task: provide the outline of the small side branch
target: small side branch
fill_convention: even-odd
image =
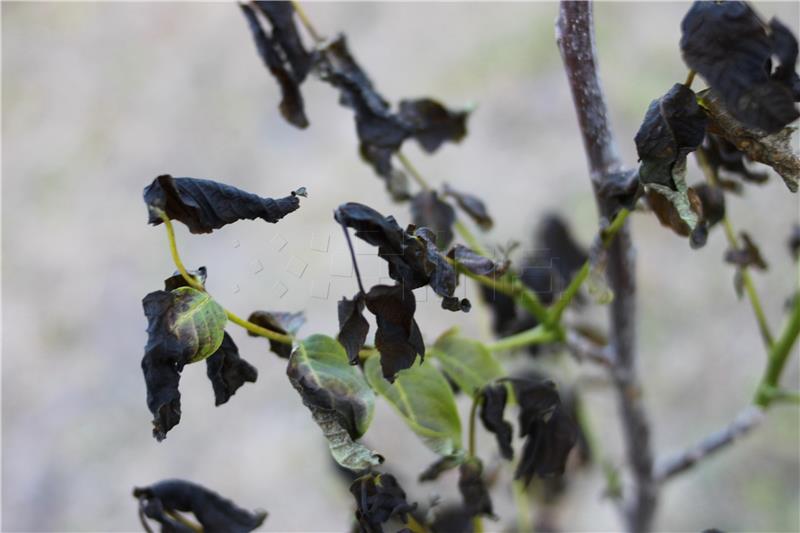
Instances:
[[[739,439],[761,423],[764,417],[764,411],[758,407],[750,406],[742,411],[729,425],[707,437],[695,445],[675,455],[657,463],[654,474],[655,482],[662,483],[676,475],[688,470],[704,459],[725,448]]]

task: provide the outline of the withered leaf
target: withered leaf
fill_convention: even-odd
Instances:
[[[674,206],[691,231],[696,224],[697,218],[690,208],[685,176],[686,172],[686,156],[700,145],[704,139],[707,120],[705,113],[697,103],[695,93],[682,84],[675,84],[669,92],[661,98],[652,102],[636,135],[635,140],[638,155],[641,162],[639,170],[639,179],[647,190],[652,190],[666,197]]]
[[[430,153],[435,152],[445,141],[459,142],[467,135],[466,123],[469,113],[465,111],[453,111],[448,109],[440,103],[430,98],[421,98],[413,100],[402,100],[399,105],[399,116],[412,130],[413,136],[424,150]]]
[[[272,6],[268,4],[283,4],[279,2],[258,2],[260,9],[268,16],[278,22],[273,36],[269,35],[262,26],[254,9],[246,3],[239,4],[250,28],[258,52],[263,62],[280,86],[282,94],[282,98],[279,109],[284,118],[291,124],[299,128],[306,128],[309,123],[305,114],[303,98],[299,87],[308,71],[307,63],[310,59],[306,55],[293,24],[290,12],[288,20],[284,8]],[[282,3],[291,10],[291,3]],[[288,51],[283,46],[289,47]]]
[[[460,475],[458,485],[466,511],[472,516],[484,515],[490,517],[495,518],[490,495],[483,478],[483,466],[481,461],[476,457],[469,457],[459,468]]]
[[[694,230],[692,231],[690,241],[692,248],[698,248],[704,246],[706,242],[709,229],[721,221],[725,216],[725,199],[723,190],[719,187],[703,183],[693,187],[692,190],[696,196],[699,202],[700,210],[698,223]]]
[[[455,199],[458,206],[472,218],[479,227],[485,231],[490,230],[493,225],[493,221],[484,202],[477,196],[455,190],[445,183],[443,194],[449,196]]]
[[[294,336],[306,321],[305,315],[302,311],[293,313],[287,312],[253,311],[248,318],[248,321],[266,329],[282,334],[287,334]],[[292,345],[270,339],[269,338],[270,350],[281,358],[288,359],[292,351]],[[249,336],[256,337],[260,335],[248,331]]]
[[[513,458],[513,451],[512,442],[513,430],[511,424],[505,421],[503,417],[507,401],[508,392],[504,382],[484,387],[481,392],[482,396],[482,402],[480,408],[480,418],[486,430],[494,434],[496,438],[502,457],[509,461]]]
[[[279,1],[256,1],[255,4],[262,13],[266,16],[270,23],[273,31],[272,36],[284,54],[294,76],[298,84],[304,81],[312,66],[312,55],[306,50],[294,21],[294,7],[291,2]]]
[[[800,257],[800,224],[795,223],[792,227],[789,239],[788,239],[787,243],[790,253],[796,262]]]
[[[725,261],[732,264],[736,265],[741,268],[745,268],[750,267],[765,270],[769,267],[763,258],[758,247],[746,232],[740,232],[741,243],[738,249],[730,249],[725,252]]]
[[[417,356],[424,358],[425,346],[418,326],[414,318],[416,303],[413,293],[399,285],[392,286],[376,285],[370,289],[366,296],[366,307],[376,316],[377,328],[375,339],[376,347],[380,353],[380,358],[382,373],[385,379],[390,382],[394,381],[396,373],[412,366]]]
[[[351,301],[344,297],[338,303],[339,333],[337,339],[344,348],[347,354],[350,364],[355,365],[359,363],[359,352],[363,347],[365,343],[369,329],[369,324],[362,314],[365,306],[365,295],[359,292]]]
[[[682,22],[682,36],[680,44],[684,60],[688,66],[704,77],[714,91],[721,95],[729,112],[737,119],[748,126],[758,128],[768,133],[776,133],[800,116],[794,104],[793,83],[794,62],[796,58],[796,41],[786,27],[776,21],[771,25],[771,36],[767,32],[767,27],[746,2],[711,2],[695,1]],[[774,54],[779,58],[779,70],[772,76],[770,59]],[[791,40],[794,40],[794,56],[791,49]]]
[[[723,137],[714,134],[708,133],[703,144],[703,151],[709,164],[714,172],[719,175],[722,170],[727,174],[738,178],[743,181],[761,184],[767,182],[769,175],[765,172],[759,172],[749,168],[747,156]]]
[[[457,454],[455,455],[448,455],[442,456],[424,470],[418,477],[418,482],[424,482],[436,480],[445,472],[453,469],[461,465],[464,460],[463,454]]]
[[[239,507],[235,503],[200,485],[188,481],[176,479],[169,479],[144,487],[134,487],[133,496],[139,500],[140,511],[145,516],[160,523],[164,532],[184,532],[191,529],[170,517],[167,513],[176,511],[193,513],[205,532],[247,533],[259,527],[267,517],[267,513],[262,510],[248,511]]]
[[[165,280],[165,291],[171,291],[177,288],[189,286],[186,281],[180,273],[176,271],[173,275]],[[207,277],[207,270],[205,266],[202,266],[197,269],[188,273],[195,278],[201,285],[205,285]]]
[[[149,209],[149,223],[153,225],[161,224],[162,220],[155,210],[163,211],[168,218],[182,222],[187,225],[191,233],[207,233],[239,220],[259,218],[274,224],[288,214],[298,209],[299,201],[295,194],[279,199],[263,198],[222,183],[210,180],[184,177],[176,179],[169,175],[163,175],[158,177],[144,189],[144,199]]]
[[[476,275],[500,277],[507,272],[510,266],[510,262],[507,258],[500,261],[495,261],[489,258],[479,254],[473,250],[461,244],[456,244],[448,253],[448,257],[454,261],[461,267]]]
[[[370,473],[355,480],[349,488],[356,501],[357,508],[355,514],[361,533],[383,533],[383,524],[395,517],[406,523],[408,514],[416,508],[416,504],[409,504],[406,499],[406,494],[394,477],[389,474]]]
[[[237,346],[229,335],[225,332],[222,343],[217,351],[206,359],[207,367],[207,376],[211,380],[215,396],[215,405],[225,404],[245,382],[255,383],[257,379],[257,369],[240,357]]]
[[[410,206],[414,224],[419,228],[425,227],[432,231],[435,237],[434,241],[439,249],[444,249],[450,245],[454,236],[452,227],[455,221],[455,212],[452,206],[440,198],[436,191],[425,190],[416,194],[412,199]]]

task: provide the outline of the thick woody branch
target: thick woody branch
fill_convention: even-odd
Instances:
[[[615,355],[612,373],[618,396],[628,461],[632,470],[634,483],[633,492],[626,508],[627,530],[639,533],[650,531],[657,501],[657,486],[653,479],[653,461],[651,448],[649,422],[643,407],[637,378],[636,349],[635,255],[627,222],[609,249],[608,264],[608,282],[615,296],[610,308],[610,337],[612,349]],[[556,26],[556,36],[575,105],[589,167],[590,174],[603,226],[613,215],[614,205],[601,193],[603,183],[622,169],[617,150],[607,119],[607,110],[598,75],[591,3],[562,1]]]
[[[752,406],[743,410],[729,425],[714,433],[695,445],[673,456],[657,463],[654,476],[656,482],[661,483],[680,473],[690,469],[699,462],[731,444],[749,432],[763,420],[764,416],[763,410],[757,407]]]

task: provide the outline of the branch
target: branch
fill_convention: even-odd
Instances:
[[[709,436],[695,445],[671,457],[659,462],[655,468],[654,478],[657,483],[662,483],[676,475],[690,469],[702,460],[710,456],[731,444],[746,434],[760,423],[764,417],[764,412],[761,408],[750,406],[739,413],[735,419],[727,426]]]
[[[610,340],[615,354],[613,375],[618,397],[628,459],[633,471],[634,492],[625,512],[628,530],[643,533],[650,530],[657,503],[657,486],[654,482],[649,422],[643,407],[637,380],[635,344],[636,340],[635,261],[629,226],[626,222],[619,231],[609,250],[607,274],[610,286],[616,296],[610,307]],[[591,3],[562,1],[556,26],[556,37],[571,90],[581,132],[602,226],[613,216],[614,205],[600,194],[601,186],[610,175],[620,171],[622,167],[607,118],[607,109],[598,78]]]
[[[614,355],[608,346],[601,346],[589,340],[583,336],[573,331],[567,331],[565,344],[570,353],[578,362],[591,361],[610,369],[614,367]]]

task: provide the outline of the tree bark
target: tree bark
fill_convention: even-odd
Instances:
[[[614,354],[612,374],[618,395],[619,409],[623,428],[627,459],[633,474],[633,489],[625,504],[625,518],[629,532],[646,533],[651,529],[657,503],[657,485],[654,481],[649,422],[643,405],[637,376],[636,337],[636,299],[635,254],[627,221],[608,250],[607,278],[615,297],[609,308],[610,328],[610,340]],[[614,213],[615,204],[602,194],[602,185],[623,169],[608,122],[606,105],[598,76],[592,9],[590,2],[561,1],[556,28],[556,38],[571,90],[585,149],[592,184],[599,212],[601,226],[607,225]]]

